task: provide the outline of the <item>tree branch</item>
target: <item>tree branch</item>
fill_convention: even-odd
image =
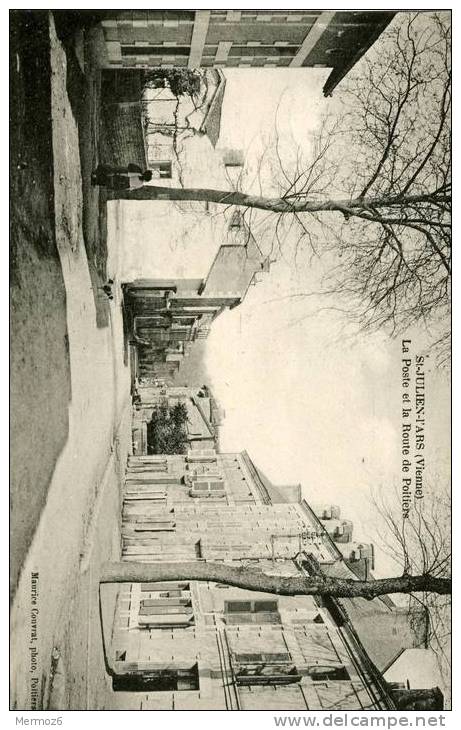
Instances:
[[[369,599],[388,594],[399,593],[433,592],[439,594],[451,594],[451,580],[447,578],[435,578],[429,575],[410,576],[410,575],[367,581],[349,579],[331,578],[326,576],[292,577],[271,576],[251,569],[220,564],[198,562],[154,563],[121,562],[121,563],[105,563],[100,579],[101,583],[113,583],[190,580],[210,581],[250,590],[282,595],[326,595],[334,597],[362,597]]]

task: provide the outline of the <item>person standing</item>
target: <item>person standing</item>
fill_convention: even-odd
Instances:
[[[91,179],[92,185],[104,186],[113,190],[134,189],[143,187],[145,182],[149,182],[152,178],[152,171],[148,170],[143,171],[141,167],[135,164],[131,163],[124,167],[115,167],[103,164],[100,164],[92,174]]]

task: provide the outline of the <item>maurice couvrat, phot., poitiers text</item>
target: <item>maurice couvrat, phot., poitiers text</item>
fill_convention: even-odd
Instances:
[[[30,661],[29,665],[30,683],[30,691],[31,709],[39,709],[40,685],[39,658],[38,641],[39,609],[38,605],[39,599],[39,572],[31,572],[31,585],[30,600],[31,604],[30,617],[30,640],[29,647]]]

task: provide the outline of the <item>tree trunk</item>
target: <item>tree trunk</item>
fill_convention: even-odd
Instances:
[[[141,188],[130,190],[108,191],[108,199],[144,200],[201,201],[212,202],[220,204],[241,206],[271,211],[277,213],[289,213],[334,211],[343,213],[367,210],[394,207],[404,207],[409,205],[432,201],[447,202],[450,198],[444,195],[436,194],[432,195],[427,194],[400,196],[385,196],[337,200],[313,201],[306,198],[270,198],[246,194],[238,191],[227,191],[203,188],[183,188],[165,187],[154,185],[147,185]]]
[[[116,562],[104,564],[100,583],[150,582],[161,581],[187,581],[196,580],[216,582],[250,590],[282,595],[326,595],[334,597],[361,597],[372,599],[378,596],[397,593],[431,592],[441,594],[451,594],[451,580],[446,578],[436,578],[429,575],[413,576],[404,576],[366,581],[350,579],[332,578],[325,576],[297,577],[289,577],[270,576],[249,568],[201,562],[155,563]]]

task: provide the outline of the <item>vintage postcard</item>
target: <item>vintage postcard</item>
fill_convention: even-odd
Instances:
[[[303,718],[369,711],[435,713],[441,726],[451,705],[451,15],[449,10],[421,11],[354,9],[172,9],[10,10],[11,488],[11,710],[267,711],[270,724],[285,725],[286,715]]]

